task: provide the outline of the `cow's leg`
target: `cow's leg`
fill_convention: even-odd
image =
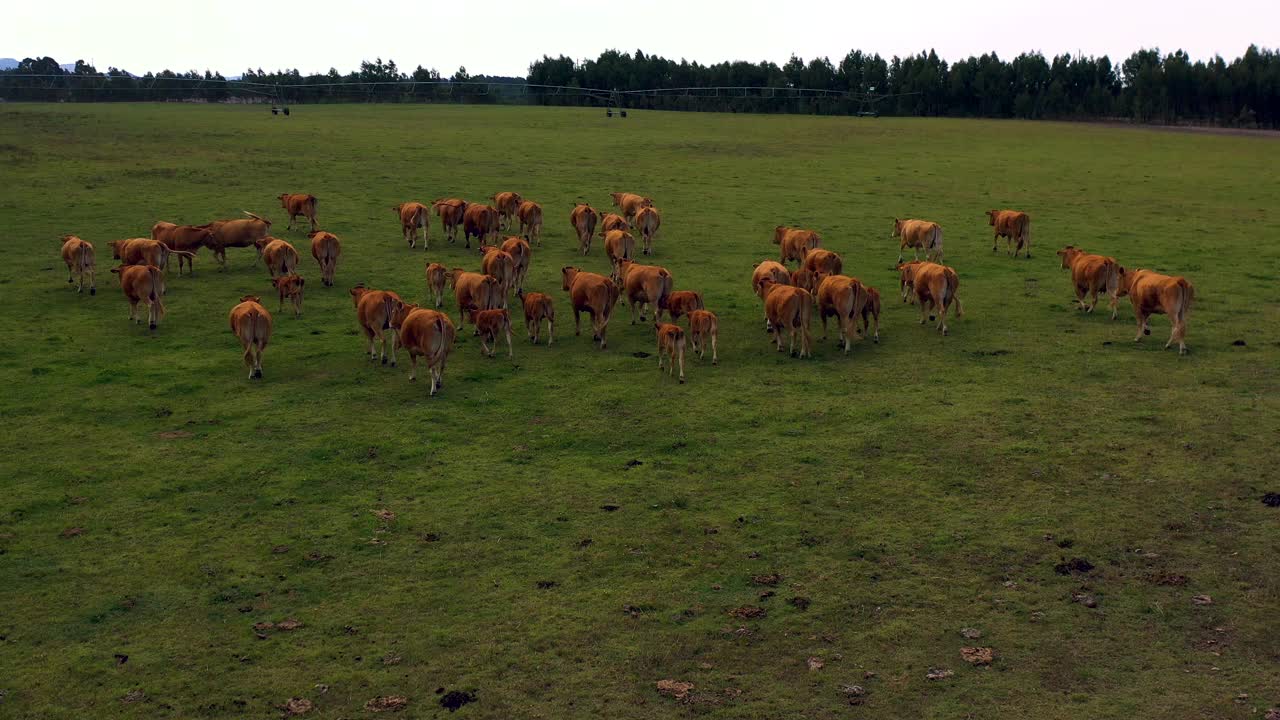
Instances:
[[[712,365],[718,365],[717,342],[717,337],[718,333],[713,330],[710,334],[710,338],[713,354]]]
[[[412,351],[409,353],[411,362],[411,369],[409,377],[410,381],[416,381],[417,359],[417,355]]]
[[[1141,341],[1143,334],[1149,334],[1149,331],[1146,326],[1146,318],[1139,308],[1135,304],[1135,317],[1137,325],[1137,333],[1135,337],[1135,342]]]
[[[510,325],[505,326],[505,332],[508,349],[508,358],[513,358],[512,333]],[[496,339],[495,344],[496,346]]]
[[[774,325],[772,329],[773,334],[777,352],[782,352],[781,343],[781,329],[779,325]]]
[[[399,335],[397,330],[391,328],[390,332],[391,336],[391,359],[390,363],[391,367],[397,367],[397,353],[399,345]]]
[[[1118,295],[1113,293],[1109,294],[1109,301],[1111,312],[1110,320],[1114,320],[1117,318],[1118,308]]]
[[[949,307],[949,303],[939,303],[940,307],[938,313],[938,323],[937,328],[944,336],[947,335],[948,330],[946,324],[946,315]]]
[[[548,341],[547,346],[549,347],[553,344],[554,338],[553,320],[549,318],[547,319],[548,337]]]

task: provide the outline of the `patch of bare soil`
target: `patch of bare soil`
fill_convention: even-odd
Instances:
[[[294,716],[306,714],[311,711],[314,707],[313,703],[309,700],[295,697],[290,699],[284,704],[283,709],[286,716]]]
[[[365,710],[372,712],[399,711],[405,709],[409,703],[407,697],[403,696],[379,696],[371,699],[364,706]]]
[[[686,698],[691,691],[695,689],[694,683],[670,679],[659,680],[656,684],[657,689],[660,694],[680,700]]]
[[[961,658],[968,663],[975,665],[988,665],[992,663],[994,658],[994,653],[992,648],[988,647],[962,647],[960,651]]]
[[[752,577],[752,581],[754,584],[775,587],[781,582],[782,576],[776,572],[774,573],[756,575]]]
[[[743,606],[730,610],[728,614],[733,617],[741,619],[749,619],[762,618],[767,615],[767,611],[763,608],[756,606]]]
[[[174,430],[172,431],[164,431],[156,433],[157,438],[166,440],[190,438],[194,436],[192,432],[184,430]]]

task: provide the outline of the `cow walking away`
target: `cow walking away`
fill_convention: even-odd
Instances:
[[[538,344],[540,336],[541,323],[545,320],[547,326],[548,346],[552,345],[554,338],[554,308],[552,298],[545,294],[537,292],[524,293],[519,291],[518,295],[522,302],[528,336],[533,344]]]
[[[149,329],[155,330],[166,312],[162,302],[165,288],[162,272],[159,267],[152,265],[123,265],[111,270],[113,274],[118,274],[122,290],[130,306],[129,319],[141,324],[142,319],[138,309],[138,304],[145,304],[148,309],[148,319]]]
[[[780,246],[780,257],[779,262],[784,264],[792,260],[802,263],[809,252],[820,247],[822,238],[815,231],[784,226],[776,226],[774,232],[773,243]]]
[[[606,256],[612,266],[611,278],[616,283],[620,282],[619,269],[619,262],[623,260],[634,260],[634,238],[630,233],[624,230],[611,230],[604,233],[604,247]]]
[[[242,344],[244,364],[249,368],[249,379],[262,378],[262,356],[272,334],[273,328],[272,315],[261,305],[259,296],[247,295],[240,298],[240,303],[233,307],[229,315],[230,328]]]
[[[520,206],[523,202],[523,198],[519,193],[513,192],[500,192],[490,197],[494,202],[494,206],[499,214],[499,230],[508,229],[511,226]]]
[[[500,336],[504,335],[508,346],[508,358],[513,357],[512,331],[509,311],[504,308],[474,311],[472,315],[472,321],[478,331],[482,355],[493,358],[496,353]]]
[[[808,252],[802,262],[802,267],[816,274],[819,279],[826,276],[842,274],[843,270],[843,262],[841,256],[835,252],[816,247]]]
[[[294,273],[300,261],[300,257],[295,248],[289,242],[273,237],[266,237],[256,242],[261,258],[268,269],[269,275],[272,279]]]
[[[541,246],[541,232],[543,221],[543,215],[542,208],[538,203],[527,200],[521,203],[517,211],[517,216],[520,222],[520,234],[527,242]]]
[[[337,261],[341,253],[341,243],[338,237],[330,232],[318,231],[309,234],[311,239],[311,252],[320,267],[322,282],[326,287],[333,287]]]
[[[989,225],[993,227],[993,252],[997,251],[999,237],[1005,237],[1012,257],[1016,258],[1019,251],[1025,249],[1025,257],[1030,260],[1030,220],[1028,215],[1024,212],[1012,210],[987,210],[986,214],[988,218]]]
[[[442,307],[445,290],[448,279],[448,269],[440,263],[433,262],[428,264],[425,269],[425,275],[428,288],[434,298],[434,304],[436,308]]]
[[[490,275],[497,279],[499,284],[499,294],[498,307],[506,308],[508,303],[508,297],[516,289],[516,278],[515,259],[509,254],[494,245],[481,247],[480,252],[482,256],[482,270],[485,274]]]
[[[865,334],[870,331],[874,322],[873,342],[879,343],[879,321],[881,309],[881,296],[878,290],[872,287],[863,285],[868,297],[863,307],[860,318],[861,331]]]
[[[478,239],[478,246],[482,248],[492,241],[496,243],[497,235],[499,231],[499,215],[497,210],[490,205],[471,204],[466,206],[463,216],[463,226],[465,247],[470,248],[470,240],[473,235]]]
[[[456,330],[448,315],[435,310],[420,308],[412,304],[401,304],[396,310],[392,321],[400,342],[408,353],[411,362],[410,381],[416,380],[418,358],[423,357],[431,380],[430,396],[434,396],[443,386],[443,376],[447,359],[455,340]]]
[[[694,351],[698,353],[699,361],[704,358],[707,343],[710,342],[713,357],[712,364],[718,365],[717,343],[718,339],[718,318],[713,312],[705,310],[694,310],[688,314],[689,328],[689,337]]]
[[[402,226],[402,235],[411,250],[416,248],[419,227],[421,228],[424,246],[424,250],[429,250],[429,208],[424,204],[417,202],[406,202],[393,207],[399,218]]]
[[[358,324],[365,337],[369,359],[379,359],[383,365],[388,364],[387,342],[385,333],[389,331],[392,337],[390,364],[393,368],[396,364],[397,335],[391,323],[392,316],[405,304],[395,292],[368,289],[362,283],[349,290],[356,310]],[[376,349],[376,343],[381,343],[381,355]]]
[[[777,350],[781,352],[781,336],[783,329],[789,333],[789,353],[794,357],[804,358],[811,355],[810,322],[814,301],[810,293],[804,289],[788,285],[781,285],[768,278],[761,282],[765,303],[766,316],[772,331]],[[799,339],[799,351],[797,356],[796,345],[797,335]]]
[[[764,280],[769,280],[776,284],[785,285],[791,284],[791,275],[782,263],[771,260],[764,260],[754,266],[752,278],[752,289],[754,294],[761,299],[763,305],[765,297],[763,286]],[[765,323],[765,331],[770,333],[771,329],[766,312]]]
[[[626,218],[621,215],[613,213],[604,213],[599,224],[601,238],[611,231],[617,230],[626,232],[631,229],[630,224]]]
[[[570,220],[579,242],[579,248],[583,255],[588,254],[599,215],[594,208],[586,204],[577,204],[571,213]]]
[[[900,252],[899,263],[903,260],[901,251],[908,247],[913,248],[915,259],[919,260],[920,252],[924,251],[926,260],[941,263],[943,256],[942,248],[943,240],[941,226],[934,222],[910,219],[894,219],[893,237],[900,239]]]
[[[302,314],[303,295],[305,280],[299,275],[294,273],[276,277],[271,281],[278,291],[279,299],[279,311],[283,312],[285,298],[290,300],[296,318]]]
[[[931,262],[923,262],[908,266],[907,264],[900,265],[899,269],[907,274],[921,312],[920,324],[924,325],[927,313],[929,321],[937,320],[936,329],[945,336],[949,333],[945,315],[953,303],[956,309],[955,317],[962,317],[963,313],[962,303],[957,295],[959,283],[958,275],[954,269],[947,266]]]
[[[635,217],[641,208],[646,207],[651,207],[653,202],[651,198],[632,193],[624,192],[615,192],[610,194],[614,206],[620,209],[623,216],[627,221],[634,224]]]
[[[524,282],[531,262],[532,252],[529,243],[522,238],[513,236],[505,239],[500,248],[512,257],[514,268],[514,278],[516,291],[522,290]]]
[[[317,198],[309,194],[293,194],[283,193],[278,196],[281,206],[285,210],[289,217],[287,229],[293,229],[295,218],[299,216],[306,217],[310,223],[310,231],[319,230],[316,217]]]
[[[473,311],[499,308],[505,300],[499,280],[491,275],[467,271],[461,268],[454,268],[447,274],[452,283],[459,312],[459,329],[464,329],[468,315]]]
[[[653,255],[653,242],[661,225],[661,216],[658,210],[650,205],[645,205],[636,212],[634,223],[641,235],[643,246],[643,255]]]
[[[693,311],[705,309],[705,305],[702,294],[698,291],[684,290],[670,292],[667,297],[665,309],[671,322],[677,322],[681,316],[687,315]],[[656,316],[661,319],[661,311]]]
[[[446,237],[451,244],[455,241],[457,228],[462,225],[465,212],[468,205],[465,201],[457,198],[447,198],[434,201],[432,207],[441,221]]]
[[[88,276],[89,295],[96,295],[96,286],[95,279],[96,263],[93,245],[74,235],[63,235],[62,239],[61,256],[68,269],[68,284],[75,283],[77,293],[82,292],[85,282],[85,277]]]
[[[817,289],[817,299],[823,330],[823,340],[827,338],[827,318],[835,317],[839,326],[839,338],[845,353],[849,352],[851,341],[861,338],[857,326],[867,301],[867,294],[860,280],[842,275],[832,275],[824,278]]]
[[[1182,276],[1169,276],[1143,269],[1129,270],[1119,267],[1118,296],[1130,298],[1138,328],[1135,342],[1150,334],[1149,317],[1154,314],[1165,314],[1170,318],[1172,325],[1171,334],[1165,348],[1169,348],[1174,342],[1178,344],[1180,355],[1186,354],[1186,320],[1195,294],[1193,285]]]
[[[686,342],[684,330],[677,324],[658,322],[655,326],[655,332],[657,340],[658,367],[661,373],[665,361],[669,375],[674,375],[677,362],[679,367],[679,381],[682,385],[686,381],[683,367]]]
[[[1087,312],[1093,312],[1098,302],[1099,293],[1105,293],[1110,299],[1111,319],[1116,319],[1118,311],[1118,288],[1120,267],[1115,258],[1093,254],[1089,254],[1078,248],[1069,245],[1056,253],[1061,258],[1061,268],[1070,270],[1078,308]],[[1091,303],[1084,302],[1086,295],[1090,296]]]
[[[667,298],[673,289],[673,278],[669,270],[661,266],[640,265],[628,260],[621,260],[619,264],[619,274],[631,313],[631,324],[636,324],[637,308],[639,312],[639,321],[644,322],[646,305],[652,310],[656,321],[667,304]]]
[[[619,297],[618,287],[608,278],[597,274],[583,271],[573,266],[562,267],[562,288],[569,293],[571,305],[575,319],[575,335],[580,335],[580,313],[585,312],[590,315],[593,329],[593,339],[599,343],[599,349],[604,350],[607,346],[607,327],[613,308]]]

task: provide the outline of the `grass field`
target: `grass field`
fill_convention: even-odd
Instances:
[[[286,120],[256,108],[167,105],[11,105],[0,108],[0,225],[5,231],[0,477],[0,716],[10,718],[274,717],[291,696],[312,701],[311,718],[367,717],[371,697],[406,696],[405,718],[445,716],[444,693],[474,693],[457,717],[998,718],[1257,718],[1280,701],[1280,510],[1260,500],[1280,488],[1280,314],[1275,140],[1044,123],[646,113],[609,121],[600,110],[365,106],[300,107]],[[542,202],[548,219],[527,286],[554,295],[560,320],[554,347],[517,344],[515,360],[482,358],[468,330],[453,351],[441,396],[365,359],[347,289],[358,281],[424,300],[423,261],[479,267],[434,224],[429,253],[405,248],[391,205],[449,195],[478,199],[508,189]],[[273,199],[282,191],[317,194],[321,225],[343,238],[337,288],[325,289],[304,249],[305,315],[278,314],[261,382],[249,382],[225,315],[243,293],[276,300],[252,250],[232,250],[226,273],[202,252],[193,278],[170,276],[166,318],[155,334],[129,323],[105,241],[145,235],[155,220],[198,223],[251,210],[275,220],[275,234],[306,248]],[[566,216],[576,199],[607,207],[612,189],[650,194],[665,216],[654,260],[672,270],[678,288],[700,289],[721,319],[720,367],[689,360],[684,387],[657,373],[651,330],[617,310],[604,353],[574,335],[558,268],[571,263],[604,272],[602,247],[577,256]],[[846,357],[829,340],[804,362],[771,349],[749,283],[752,263],[771,256],[774,224],[810,226],[886,299],[879,346],[863,341]],[[1185,358],[1162,348],[1170,326],[1162,315],[1139,345],[1127,300],[1118,320],[1078,314],[1054,251],[1069,243],[1192,280],[1197,289]],[[939,220],[967,313],[942,338],[896,299],[894,216]],[[1022,208],[1035,218],[1032,260],[991,253],[984,209]],[[72,232],[98,245],[99,294],[78,296],[66,283],[57,237]],[[663,678],[696,685],[682,701],[658,694]],[[962,660],[963,646],[994,648],[989,668]],[[255,632],[255,624],[287,619],[301,628]],[[764,608],[764,617],[730,616],[744,606]],[[1054,570],[1078,557],[1089,570]],[[776,588],[752,580],[776,572]]]

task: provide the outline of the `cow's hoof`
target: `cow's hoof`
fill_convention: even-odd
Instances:
[[[394,368],[395,366],[396,368],[397,364],[394,360],[391,363],[390,361],[390,366]]]
[[[936,319],[937,318],[933,315],[930,315],[929,317],[929,321],[935,321]]]
[[[718,360],[713,360],[712,363],[713,366],[718,365]]]
[[[384,357],[382,358],[381,359],[381,364],[385,365],[388,364],[388,359]]]
[[[685,383],[685,379],[684,378],[680,378],[679,381],[680,384],[684,384]]]
[[[92,296],[96,295],[96,288],[90,288],[89,294]]]
[[[72,278],[68,278],[67,283],[70,284],[74,283],[74,281]]]
[[[416,382],[416,377],[412,376],[410,376],[409,380],[412,382]]]
[[[1150,335],[1150,331],[1149,328],[1144,328],[1143,330],[1143,334],[1146,335]]]
[[[876,336],[873,340],[874,343],[878,344],[879,342],[879,338],[877,337]]]
[[[157,327],[158,326],[154,323],[150,323],[149,325],[149,329],[151,330],[155,330]]]
[[[794,351],[790,353],[790,355],[792,358],[796,358],[800,356],[795,352]]]

